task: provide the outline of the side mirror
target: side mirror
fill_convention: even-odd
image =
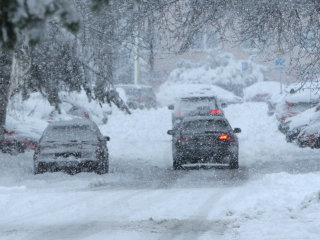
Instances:
[[[174,105],[172,104],[171,103],[168,107],[169,110],[174,110]]]
[[[227,106],[227,104],[225,103],[221,103],[221,107],[224,108],[228,107]]]
[[[233,132],[236,133],[241,133],[241,129],[239,128],[234,128]]]
[[[104,136],[104,140],[108,142],[109,140],[110,142],[110,137],[108,136]]]
[[[168,130],[167,133],[169,135],[174,135],[175,134],[175,130]]]

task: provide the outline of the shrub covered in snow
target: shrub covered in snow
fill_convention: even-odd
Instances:
[[[108,117],[111,113],[112,109],[107,103],[100,106],[98,102],[94,101],[89,101],[84,91],[69,93],[62,92],[60,96],[62,102],[60,105],[61,110],[60,114],[56,111],[54,107],[49,104],[48,100],[39,93],[32,93],[29,98],[23,101],[21,95],[15,95],[10,99],[9,104],[6,125],[9,129],[16,129],[28,133],[33,136],[40,136],[49,122],[53,120],[67,120],[79,115],[79,112],[87,113],[90,119],[94,121],[98,124],[106,123]],[[80,111],[71,111],[74,106],[80,109]]]
[[[183,62],[179,64],[178,68],[172,71],[169,77],[169,81],[177,83],[204,84],[212,84],[217,85],[235,93],[240,96],[242,96],[242,89],[256,82],[265,80],[263,72],[267,69],[261,65],[257,64],[250,60],[246,61],[237,60],[232,54],[227,53],[211,52],[205,61],[199,63]]]

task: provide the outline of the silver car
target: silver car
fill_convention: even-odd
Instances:
[[[99,174],[103,174],[108,172],[108,155],[107,142],[111,139],[108,137],[104,137],[95,123],[89,120],[82,118],[79,118],[67,121],[61,121],[53,122],[48,125],[39,141],[39,143],[33,157],[34,161],[34,173],[36,174],[43,173],[48,171],[53,172],[60,171],[64,171],[70,174],[74,174],[78,172],[85,171],[89,172],[94,171]]]

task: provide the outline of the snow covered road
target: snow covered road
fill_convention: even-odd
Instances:
[[[32,153],[16,156],[0,155],[0,239],[125,239],[269,239],[320,239],[320,162],[318,150],[301,149],[292,144],[286,143],[283,135],[278,132],[275,119],[267,116],[266,104],[260,103],[245,103],[238,105],[230,105],[225,112],[233,127],[240,127],[243,133],[239,134],[240,148],[240,167],[238,171],[215,169],[204,170],[172,171],[171,147],[170,138],[165,132],[170,128],[170,112],[164,108],[148,111],[136,111],[131,117],[119,112],[114,113],[106,126],[100,126],[103,133],[110,136],[110,173],[103,176],[87,173],[83,173],[72,176],[61,173],[51,173],[34,176],[32,172]]]

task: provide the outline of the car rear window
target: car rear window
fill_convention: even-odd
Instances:
[[[60,141],[64,142],[65,141],[81,141],[96,140],[97,136],[93,130],[91,129],[89,125],[75,125],[69,126],[53,126],[46,131],[43,137],[43,142]]]
[[[178,107],[183,110],[186,110],[208,107],[211,109],[216,109],[217,104],[215,99],[213,98],[191,98],[189,99],[182,99]]]
[[[196,132],[215,131],[222,131],[231,130],[231,128],[227,121],[220,119],[216,120],[212,119],[213,120],[201,120],[184,122],[182,127],[182,131],[185,132]]]

